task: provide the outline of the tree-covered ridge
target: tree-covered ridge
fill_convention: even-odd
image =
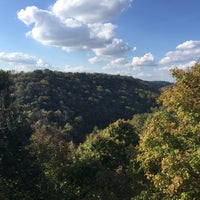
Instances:
[[[66,137],[66,130],[58,129],[43,128],[32,130],[27,122],[26,117],[21,111],[22,107],[19,104],[19,99],[15,100],[12,91],[10,73],[0,71],[0,92],[1,96],[0,119],[0,199],[16,200],[20,199],[27,200],[56,200],[131,200],[198,200],[200,195],[200,141],[199,137],[200,129],[200,64],[197,64],[186,71],[175,69],[173,73],[176,83],[171,87],[166,88],[162,93],[159,99],[162,106],[152,113],[135,114],[131,120],[127,120],[119,119],[105,128],[100,130],[95,128],[92,133],[88,135],[83,143],[76,145]]]
[[[159,94],[159,85],[163,86],[170,83],[159,83],[147,82],[129,77],[100,74],[72,73],[68,73],[46,70],[38,70],[30,73],[21,73],[13,75],[14,88],[14,92],[18,102],[22,106],[22,110],[34,126],[38,128],[44,128],[49,126],[64,129],[65,133],[71,137],[74,141],[79,142],[83,141],[85,134],[90,133],[94,127],[105,128],[106,126],[120,118],[129,119],[136,113],[150,112],[151,108],[152,107],[156,106],[156,99]]]

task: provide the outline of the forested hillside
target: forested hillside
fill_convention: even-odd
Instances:
[[[176,80],[175,84],[165,88],[158,99],[160,106],[151,113],[141,113],[151,110],[150,106],[155,106],[155,98],[160,90],[159,86],[163,86],[163,82],[146,82],[128,77],[94,74],[73,74],[57,72],[52,72],[47,70],[30,73],[11,74],[0,70],[0,199],[11,200],[21,199],[26,200],[124,200],[199,200],[200,192],[200,81],[200,64],[196,63],[192,68],[185,71],[177,69],[173,70],[172,74]],[[99,96],[112,100],[111,96],[116,95],[118,105],[112,103],[113,110],[109,107],[109,103],[105,101],[105,105],[110,110],[107,114],[115,114],[114,106],[119,106],[121,111],[127,112],[125,105],[135,105],[139,103],[139,107],[132,107],[139,112],[133,115],[130,120],[119,119],[109,124],[104,128],[99,129],[91,127],[93,131],[84,138],[85,134],[80,140],[79,134],[87,123],[92,121],[89,114],[95,110],[95,114],[91,115],[96,120],[100,119],[98,113],[105,108],[99,101],[91,101],[87,108],[89,109],[87,118],[83,115],[84,108],[77,109],[84,105],[82,96],[87,90],[92,92],[87,96],[97,100]],[[70,110],[67,120],[67,125],[61,120],[64,116],[62,110],[65,106]],[[133,104],[128,104],[128,98],[135,100]],[[76,128],[77,136],[72,137],[75,132],[69,132]],[[70,90],[71,102],[66,96]],[[117,94],[123,94],[124,98],[117,98]],[[52,112],[52,118],[48,118],[48,112]],[[73,87],[65,89],[67,83]],[[76,112],[83,114],[77,118]],[[103,90],[110,90],[109,95]],[[94,105],[103,106],[98,109]],[[139,100],[144,104],[140,106]],[[89,85],[92,80],[93,86]],[[71,105],[78,107],[67,107]],[[69,101],[71,104],[64,104]]]
[[[147,82],[129,77],[100,74],[72,73],[55,72],[48,70],[40,70],[28,73],[20,73],[12,75],[13,85],[14,85],[13,94],[21,107],[21,111],[26,115],[31,125],[38,129],[40,128],[45,129],[62,129],[66,136],[73,140],[75,143],[83,142],[86,134],[91,133],[94,127],[103,128],[120,118],[127,119],[132,118],[133,114],[139,113],[150,112],[151,108],[156,106],[156,99],[160,93],[159,89],[164,86],[170,84],[166,82]]]

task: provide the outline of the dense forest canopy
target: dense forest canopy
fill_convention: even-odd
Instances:
[[[192,68],[185,71],[177,69],[172,70],[172,74],[176,80],[175,84],[159,82],[147,82],[127,77],[98,74],[78,74],[54,72],[48,70],[14,74],[8,72],[0,71],[0,147],[0,199],[16,200],[20,199],[27,200],[56,200],[155,200],[198,200],[200,195],[200,141],[199,137],[200,129],[200,64],[196,63]],[[162,86],[167,86],[159,95]],[[157,104],[155,100],[159,96]]]
[[[38,70],[33,72],[13,74],[12,78],[14,86],[13,91],[16,99],[21,107],[22,112],[27,116],[31,124],[36,128],[46,129],[51,127],[63,129],[68,136],[76,143],[83,142],[85,135],[91,132],[95,127],[104,128],[119,118],[128,119],[132,118],[133,114],[139,113],[150,112],[151,108],[157,106],[156,99],[160,93],[159,88],[170,84],[166,82],[148,82],[130,77],[101,74],[72,73],[68,73],[46,70]]]

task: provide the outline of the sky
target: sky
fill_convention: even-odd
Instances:
[[[56,70],[66,72],[78,72],[116,74],[131,76],[144,80],[151,80],[173,81],[170,70],[176,67],[182,69],[187,69],[193,65],[200,59],[200,0],[100,0],[32,0],[0,0],[0,68],[4,70],[25,71],[25,72],[40,69],[45,69]]]

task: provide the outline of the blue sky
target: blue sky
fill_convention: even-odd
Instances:
[[[79,72],[94,72],[126,75],[145,80],[160,80],[173,81],[169,70],[175,67],[186,69],[194,64],[200,57],[200,11],[200,0],[103,0],[99,1],[83,0],[47,0],[43,1],[39,0],[0,0],[0,65],[3,70],[30,71],[48,68],[52,70]]]

